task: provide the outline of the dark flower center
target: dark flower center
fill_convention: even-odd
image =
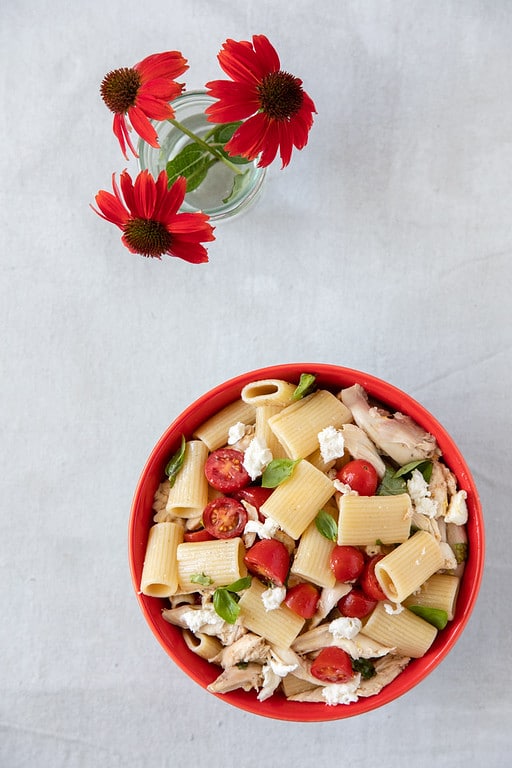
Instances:
[[[151,257],[159,257],[168,251],[171,244],[172,236],[165,226],[161,222],[150,219],[136,218],[127,222],[124,227],[124,234],[127,244],[142,256]]]
[[[303,91],[300,80],[299,80],[289,73],[280,71],[270,73],[264,77],[258,88],[261,106],[262,111],[271,118],[277,120],[287,120],[297,113],[301,108],[303,101]]]
[[[110,110],[115,113],[122,114],[126,113],[130,107],[134,106],[138,90],[141,84],[141,80],[139,72],[135,69],[131,68],[119,68],[107,74],[102,81],[100,89],[101,95],[105,103]]]

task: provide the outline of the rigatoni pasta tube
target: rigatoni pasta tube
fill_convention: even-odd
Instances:
[[[335,544],[320,533],[317,528],[314,519],[306,529],[302,535],[294,557],[290,573],[310,581],[319,586],[332,589],[336,581],[334,574],[329,565],[329,559]]]
[[[269,418],[282,410],[282,406],[268,405],[256,407],[255,430],[255,436],[261,439],[271,452],[274,459],[287,457],[286,451],[277,438],[270,427],[268,422]]]
[[[183,634],[184,640],[187,646],[195,653],[199,656],[208,660],[212,659],[220,653],[223,647],[221,643],[213,636],[202,633],[193,633],[184,629]]]
[[[403,601],[403,605],[407,607],[416,605],[435,608],[446,611],[448,620],[452,620],[454,617],[457,595],[459,590],[460,580],[458,576],[447,574],[433,574],[422,586]]]
[[[176,476],[174,485],[170,490],[166,505],[166,513],[181,517],[198,517],[202,512],[208,501],[208,483],[204,472],[204,468],[208,454],[208,447],[201,440],[193,440],[186,443],[185,453],[183,465]]]
[[[176,557],[177,547],[183,540],[183,527],[179,524],[171,522],[162,522],[154,525],[150,528],[141,578],[140,590],[143,594],[153,597],[168,597],[176,593],[178,586],[178,575]]]
[[[247,570],[243,560],[245,553],[245,548],[241,539],[237,537],[232,539],[222,539],[200,542],[185,542],[178,546],[176,556],[177,560],[178,580],[181,589],[185,591],[194,591],[200,589],[202,585],[190,577],[199,575],[204,577],[208,580],[207,587],[212,589],[230,584],[247,575]]]
[[[253,405],[245,403],[240,399],[225,407],[211,417],[197,428],[194,432],[193,436],[202,440],[208,447],[209,451],[215,450],[227,444],[229,431],[230,427],[240,422],[244,424],[250,425],[254,424],[255,416],[255,410]]]
[[[406,541],[410,534],[412,507],[410,496],[405,492],[404,494],[385,496],[360,496],[352,494],[342,495],[339,499],[338,544],[343,545],[364,546],[373,545],[378,541],[384,544],[394,544]]]
[[[286,407],[279,413],[269,419],[269,425],[280,442],[286,450],[289,457],[295,459],[308,456],[319,447],[318,434],[329,425],[339,429],[344,423],[352,421],[352,415],[346,406],[331,393],[326,390],[318,390],[318,391]]]
[[[241,399],[245,402],[255,406],[268,405],[276,405],[283,406],[289,404],[296,389],[296,385],[279,379],[267,379],[251,382],[244,386],[241,392]]]
[[[385,610],[386,603],[379,602],[368,619],[362,631],[365,635],[382,644],[389,647],[394,647],[399,654],[415,658],[423,656],[432,644],[437,634],[437,629],[432,625],[414,614],[406,608],[399,613],[390,614]]]
[[[305,460],[301,460],[295,467],[291,476],[275,489],[261,507],[262,514],[266,517],[271,517],[290,536],[294,539],[298,539],[319,511],[333,494],[334,490],[333,484],[325,475]]]
[[[251,587],[242,593],[239,604],[241,610],[240,617],[243,625],[253,632],[265,638],[271,643],[281,648],[289,648],[303,627],[305,620],[292,611],[287,606],[282,605],[273,610],[267,611],[262,599],[262,595],[266,588],[258,579],[252,579]]]
[[[440,546],[433,536],[425,531],[418,531],[410,538],[392,551],[375,564],[375,575],[383,591],[389,599],[397,603],[403,600],[416,590],[433,574],[443,566],[444,560]]]

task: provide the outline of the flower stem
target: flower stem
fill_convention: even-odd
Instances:
[[[236,165],[228,160],[223,154],[196,135],[176,119],[170,119],[169,122],[195,142],[199,146],[206,151],[213,155],[216,159],[221,161],[236,174],[243,175],[244,172]]]

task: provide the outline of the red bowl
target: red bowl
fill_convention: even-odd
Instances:
[[[219,675],[219,669],[193,653],[185,644],[180,629],[163,620],[161,612],[167,601],[139,594],[139,589],[148,533],[153,518],[152,505],[155,491],[164,477],[164,467],[178,446],[183,433],[189,438],[195,429],[210,416],[238,398],[244,385],[258,379],[277,378],[296,382],[304,371],[315,374],[319,384],[334,391],[359,383],[369,395],[390,408],[407,414],[436,438],[446,463],[456,476],[459,487],[467,492],[469,554],[458,597],[455,617],[437,637],[430,649],[422,658],[412,660],[402,673],[378,694],[347,705],[329,706],[323,703],[292,702],[277,694],[262,702],[258,701],[255,693],[238,690],[225,694],[211,694],[236,707],[262,716],[289,721],[311,722],[335,720],[357,715],[376,709],[406,693],[423,680],[446,656],[462,634],[477,600],[484,565],[485,539],[482,510],[475,484],[465,461],[453,440],[438,421],[414,399],[390,384],[363,372],[334,365],[297,363],[272,366],[245,373],[221,384],[203,395],[182,412],[166,430],[153,449],[142,472],[134,495],[129,524],[129,559],[134,588],[142,611],[151,630],[165,651],[188,676],[205,688]]]

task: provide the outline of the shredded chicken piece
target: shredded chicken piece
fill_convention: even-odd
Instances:
[[[384,476],[386,467],[381,457],[376,450],[374,445],[367,435],[361,428],[354,424],[344,424],[341,428],[345,442],[345,446],[353,459],[361,459],[372,464],[380,478]]]
[[[350,592],[352,585],[339,582],[337,582],[333,588],[323,588],[320,597],[316,611],[310,622],[310,628],[317,626],[320,622],[324,620],[340,599]]]
[[[224,648],[218,655],[211,659],[211,662],[220,665],[225,669],[236,665],[241,662],[262,661],[268,656],[269,648],[264,638],[253,633],[247,632],[231,645]]]
[[[409,417],[399,412],[392,414],[380,408],[373,407],[369,404],[367,394],[361,385],[356,384],[341,391],[340,396],[341,400],[350,410],[357,425],[364,430],[377,446],[401,466],[413,460],[425,459],[434,457],[438,449],[435,439],[432,435],[424,430]]]
[[[435,518],[431,518],[418,512],[414,512],[411,519],[411,525],[415,528],[429,532],[438,542],[442,539],[441,533],[438,522]]]
[[[375,662],[375,667],[376,675],[371,678],[362,680],[357,692],[359,696],[364,697],[372,696],[380,692],[383,688],[400,674],[410,661],[410,657],[406,657],[394,655],[388,655]]]
[[[223,671],[206,689],[213,693],[227,693],[236,689],[241,688],[246,691],[253,689],[258,690],[262,682],[262,669],[261,665],[254,663],[249,663],[247,667],[240,668],[236,666],[231,667]]]
[[[446,471],[447,468],[440,461],[434,461],[432,465],[432,474],[429,483],[429,489],[431,493],[431,498],[436,502],[437,508],[437,515],[444,515],[448,505],[448,487]]]
[[[382,656],[394,650],[394,648],[382,645],[360,632],[352,639],[337,637],[329,631],[329,625],[323,624],[301,635],[299,635],[292,645],[292,650],[300,654],[312,653],[326,646],[335,646],[343,649],[353,658],[363,658],[368,659]]]
[[[165,512],[165,509],[170,489],[170,482],[168,479],[161,483],[160,483],[155,493],[152,508],[158,516]],[[163,520],[156,520],[155,516],[155,522],[160,522]]]

